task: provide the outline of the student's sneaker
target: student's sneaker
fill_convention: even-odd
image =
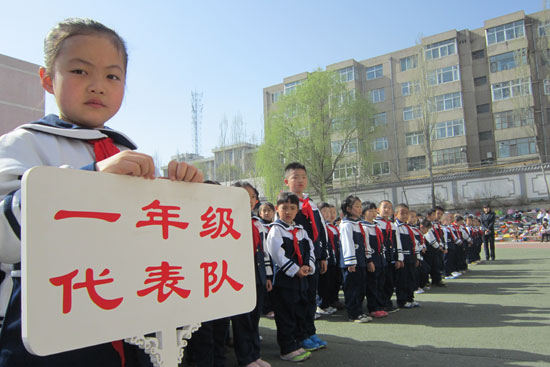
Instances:
[[[256,363],[256,364],[261,367],[271,367],[271,364],[265,361],[260,358],[254,362]]]
[[[376,311],[369,313],[369,317],[370,316],[374,318],[380,318],[387,317],[388,315],[388,313],[384,311],[380,310],[381,311]]]
[[[445,276],[445,280],[450,280],[458,278],[456,277],[458,276],[450,275],[449,276]]]
[[[424,291],[428,291],[432,288],[428,285],[427,285],[423,288]]]
[[[350,319],[350,321],[352,321],[356,323],[367,323],[371,321],[372,321],[372,317],[368,316],[363,314],[363,315],[356,316],[358,317],[354,319]]]
[[[265,316],[265,317],[269,319],[274,319],[275,317],[275,315],[273,311],[268,312]]]
[[[319,313],[321,315],[328,315],[329,313],[325,310],[318,306],[317,305],[316,312],[317,313]]]
[[[409,309],[414,307],[413,303],[410,302],[406,302],[402,307],[408,309]]]
[[[463,275],[463,272],[452,272],[452,275],[456,277],[461,277],[459,276]]]
[[[416,294],[421,294],[425,292],[424,289],[420,288],[419,288],[413,292]]]
[[[337,309],[331,306],[330,306],[326,308],[325,307],[325,311],[329,313],[330,314],[328,315],[333,314],[338,311],[337,310]]]
[[[312,355],[309,351],[305,351],[305,350],[301,348],[299,349],[294,351],[290,353],[283,355],[279,355],[282,360],[294,362],[299,362],[303,361],[307,359]]]
[[[316,320],[322,317],[322,315],[320,313],[316,312],[314,316],[315,321]]]
[[[415,301],[411,302],[413,305],[413,307],[420,307],[421,305],[419,302]]]
[[[320,349],[324,348],[326,347],[328,343],[320,338],[317,334],[311,335],[309,339],[311,340],[319,345],[320,345]]]
[[[315,351],[321,348],[321,347],[319,344],[308,338],[302,341],[302,348],[306,350],[307,351]]]

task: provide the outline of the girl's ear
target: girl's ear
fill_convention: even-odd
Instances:
[[[44,90],[51,94],[54,94],[53,85],[52,79],[50,75],[49,75],[44,67],[39,68],[39,72],[41,84]]]

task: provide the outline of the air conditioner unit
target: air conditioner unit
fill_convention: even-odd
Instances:
[[[493,158],[493,153],[491,152],[487,152],[487,158]]]

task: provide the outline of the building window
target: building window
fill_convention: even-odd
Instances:
[[[454,147],[456,148],[451,148],[433,151],[433,166],[440,166],[456,164],[465,163],[466,159],[465,148],[463,147]]]
[[[384,65],[380,64],[372,67],[367,67],[367,80],[370,80],[382,77],[383,75],[383,66]]]
[[[357,165],[355,164],[339,164],[341,165],[337,165],[333,173],[333,179],[336,180],[350,178],[356,177],[358,176],[358,172]]]
[[[489,28],[486,31],[487,40],[487,44],[491,44],[503,42],[507,41],[524,36],[524,21],[522,20],[509,23],[495,27]]]
[[[544,82],[544,94],[546,95],[550,95],[550,79],[545,79]]]
[[[426,168],[426,157],[424,156],[417,156],[415,157],[411,157],[407,158],[407,171],[412,171],[421,170]]]
[[[387,121],[386,111],[381,113],[375,114],[373,117],[374,122],[374,126],[379,126],[386,125]]]
[[[493,131],[484,131],[479,133],[479,140],[482,141],[492,140],[493,135],[492,132]]]
[[[464,119],[457,119],[457,120],[435,123],[435,139],[441,139],[453,137],[460,136],[464,135]]]
[[[542,22],[540,22],[538,26],[538,32],[540,37],[549,36],[550,36],[550,21],[546,20],[548,21]]]
[[[427,73],[427,80],[430,85],[437,85],[455,81],[459,80],[460,78],[458,67],[458,64],[453,66],[445,67],[440,69],[434,70]]]
[[[351,103],[355,100],[356,96],[355,93],[355,89],[351,89],[342,93],[334,95],[330,98],[331,103],[336,103],[336,105],[340,107],[344,105],[346,103]]]
[[[486,76],[482,76],[480,77],[474,78],[474,84],[475,86],[479,86],[487,84],[487,78]]]
[[[462,106],[461,93],[459,92],[453,92],[455,93],[450,93],[443,95],[436,96],[434,99],[435,103],[435,108],[437,112],[445,111],[463,107]]]
[[[370,99],[372,103],[376,103],[381,102],[385,100],[385,93],[384,88],[380,88],[382,89],[378,89],[370,91],[369,92]]]
[[[390,168],[388,160],[383,162],[374,162],[372,167],[373,171],[373,175],[386,175],[390,173]]]
[[[485,57],[485,52],[482,48],[481,50],[479,50],[472,52],[472,59],[481,59]]]
[[[345,82],[353,81],[354,79],[354,67],[352,66],[350,67],[349,67],[342,69],[336,71],[339,76],[340,80],[340,81]]]
[[[416,132],[407,133],[405,134],[406,140],[406,145],[410,146],[411,145],[420,145],[424,143],[424,133],[421,131],[414,131]]]
[[[505,158],[521,156],[536,153],[536,142],[534,137],[528,137],[530,138],[525,138],[506,140],[498,142],[498,154],[499,158]]]
[[[405,107],[403,110],[403,121],[407,121],[415,119],[423,117],[422,116],[422,111],[420,107],[421,106],[414,106],[412,107]]]
[[[521,109],[523,110],[514,111],[512,110],[495,113],[494,112],[495,129],[499,130],[511,128],[524,126],[533,125],[534,121],[533,110],[531,109]]]
[[[405,71],[407,70],[416,68],[418,64],[418,57],[417,55],[413,55],[408,57],[402,58],[400,60],[401,71]]]
[[[443,57],[455,54],[456,52],[456,39],[453,38],[448,40],[428,45],[425,50],[425,56],[427,60],[437,59]]]
[[[490,112],[490,108],[489,104],[480,104],[482,105],[477,105],[476,108],[478,114]]]
[[[285,84],[284,94],[287,95],[295,91],[298,86],[303,83],[303,80],[293,82]]]
[[[519,96],[531,95],[531,87],[530,78],[521,78],[515,80],[492,84],[492,93],[493,101],[503,100]]]
[[[358,144],[358,140],[356,139],[351,139],[348,143],[343,150],[344,155],[353,154],[357,152]],[[344,142],[343,140],[340,140],[336,141],[332,141],[331,144],[333,155],[339,155],[342,150],[343,144],[344,146]]]
[[[374,151],[387,150],[388,148],[388,141],[387,137],[379,137],[381,138],[376,138],[373,142],[373,149]]]
[[[408,96],[413,94],[419,91],[420,87],[419,83],[417,82],[404,82],[406,83],[401,83],[402,93],[403,96]]]
[[[283,95],[283,91],[279,91],[271,94],[271,101],[272,103],[276,103]]]
[[[490,69],[491,73],[506,70],[512,69],[516,67],[527,63],[527,53],[525,48],[518,50],[509,52],[489,57]]]

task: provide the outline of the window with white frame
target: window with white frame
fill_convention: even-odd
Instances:
[[[384,88],[379,88],[381,89],[377,89],[370,91],[369,92],[369,98],[372,103],[376,103],[381,102],[385,100],[385,92]]]
[[[540,37],[549,36],[550,36],[550,21],[546,20],[548,21],[542,22],[540,22],[538,26],[538,33]]]
[[[382,113],[375,114],[373,117],[374,126],[382,126],[387,124],[387,119],[386,112],[382,112]]]
[[[354,101],[355,99],[355,89],[352,89],[336,95],[335,95],[331,97],[331,101],[339,106],[342,106],[345,102],[350,103]]]
[[[453,137],[460,136],[464,135],[464,119],[457,119],[457,120],[435,123],[435,139],[441,139]]]
[[[550,79],[545,79],[544,82],[544,94],[546,95],[550,95]]]
[[[408,57],[402,58],[400,59],[400,63],[401,71],[405,71],[407,70],[416,68],[418,64],[418,57],[417,55],[413,55]]]
[[[354,68],[353,66],[345,68],[341,69],[340,69],[336,71],[339,76],[340,80],[340,81],[345,82],[353,81],[354,79]]]
[[[284,94],[287,95],[295,91],[298,86],[303,83],[303,80],[287,83],[285,85]]]
[[[425,51],[425,56],[427,60],[431,60],[436,59],[455,54],[456,52],[456,38],[451,39],[435,43],[426,46]]]
[[[373,149],[374,151],[387,150],[388,148],[388,141],[387,137],[378,137],[380,138],[376,138],[373,142]]]
[[[460,76],[459,72],[458,65],[446,67],[439,69],[427,72],[427,80],[430,85],[437,85],[451,82],[459,80]]]
[[[465,163],[466,161],[465,147],[455,147],[451,148],[433,151],[433,166],[441,166],[448,165]]]
[[[358,172],[357,165],[355,164],[340,164],[335,167],[335,169],[333,173],[333,180],[337,180],[356,177],[358,176]]]
[[[492,84],[492,95],[493,101],[498,101],[520,96],[531,95],[531,87],[530,78],[521,78],[513,80],[499,83]]]
[[[372,166],[373,175],[385,175],[390,174],[390,170],[389,161],[386,161],[382,162],[374,162]]]
[[[532,154],[536,154],[536,142],[535,137],[529,137],[523,138],[499,141],[497,145],[498,145],[498,154],[499,158],[505,158],[514,157]]]
[[[406,121],[417,119],[422,117],[422,111],[420,107],[421,106],[414,106],[410,107],[405,107],[403,110],[403,120]]]
[[[412,171],[421,170],[426,168],[426,156],[414,156],[416,157],[411,157],[407,158],[407,171]]]
[[[498,130],[524,126],[533,125],[534,121],[533,109],[521,109],[516,111],[512,110],[494,113],[495,129]]]
[[[421,131],[416,131],[414,132],[407,133],[405,134],[406,140],[406,145],[410,146],[411,145],[420,145],[424,143],[424,133]]]
[[[524,20],[517,21],[494,27],[486,29],[487,43],[488,45],[507,41],[521,37],[523,37],[525,33],[524,28]]]
[[[345,155],[349,154],[353,154],[357,152],[358,145],[358,141],[356,138],[348,141],[343,150],[343,152]],[[339,155],[342,150],[342,148],[345,142],[344,140],[339,140],[337,141],[332,141],[331,144],[333,155]]]
[[[272,92],[271,97],[272,103],[276,103],[283,95],[283,91],[278,91],[273,93]]]
[[[435,108],[437,112],[445,111],[463,107],[462,106],[461,92],[453,92],[455,93],[450,93],[442,95],[436,96],[434,99]]]
[[[493,56],[489,58],[490,65],[490,69],[491,73],[506,70],[512,69],[516,67],[527,63],[527,51],[524,47],[524,49],[516,50]]]
[[[381,64],[378,65],[366,68],[367,81],[368,80],[370,80],[382,77],[383,75],[383,65]]]
[[[401,83],[402,95],[404,96],[408,96],[418,92],[420,88],[419,82],[415,81],[411,82],[407,82]]]

